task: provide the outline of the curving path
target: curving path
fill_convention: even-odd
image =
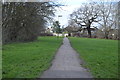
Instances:
[[[84,68],[80,65],[82,61],[79,59],[79,56],[76,52],[71,46],[69,41],[68,38],[64,38],[63,40],[63,44],[59,49],[56,55],[54,61],[53,59],[52,65],[49,69],[45,71],[41,77],[42,78],[92,78],[92,75]]]

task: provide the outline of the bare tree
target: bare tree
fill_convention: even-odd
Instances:
[[[46,25],[47,21],[52,19],[52,16],[54,16],[54,12],[55,8],[54,9],[53,3],[47,2],[31,2],[33,3],[29,2],[5,2],[2,6],[2,14],[3,12],[2,19],[2,29],[3,43],[11,42],[22,41],[32,41],[36,39],[37,39],[38,35],[41,31],[41,29],[42,31],[44,27],[45,29],[45,23]]]
[[[82,26],[86,27],[86,28],[88,32],[88,37],[92,37],[91,34],[91,27],[92,23],[97,22],[99,21],[97,19],[99,15],[99,10],[98,3],[97,5],[94,1],[93,3],[86,3],[81,6],[77,11],[75,11],[70,15],[72,20],[75,20],[73,21],[81,27],[84,27]]]
[[[108,3],[102,2],[100,4],[100,8],[99,6],[100,10],[100,17],[101,21],[99,23],[101,26],[104,33],[104,36],[107,40],[109,37],[108,36],[111,30],[112,29],[116,29],[117,28],[115,24],[117,20],[116,21],[117,17],[116,19],[117,15],[116,17],[116,11],[117,13],[115,5],[114,6],[112,2],[106,2]]]

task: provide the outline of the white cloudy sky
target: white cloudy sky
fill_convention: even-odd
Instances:
[[[55,14],[56,14],[55,20],[58,20],[59,19],[60,24],[63,25],[67,26],[68,20],[69,20],[69,16],[75,9],[79,8],[82,2],[86,2],[86,0],[62,0],[59,2],[63,4],[66,6],[61,6],[61,8],[58,8]],[[59,17],[58,19],[58,15],[62,15],[62,17]]]
[[[58,0],[58,2],[59,2],[67,6],[61,6],[62,7],[57,9],[56,13],[55,14],[56,14],[55,20],[58,20],[59,19],[59,21],[61,25],[67,26],[68,23],[68,20],[69,20],[69,16],[76,9],[80,7],[81,3],[89,2],[89,1],[98,1],[98,0]],[[112,2],[117,2],[120,1],[120,0],[104,0],[104,1],[107,1],[107,2],[110,1],[111,2],[112,1]],[[58,15],[62,15],[63,16],[58,18]],[[62,9],[61,8],[62,8]]]

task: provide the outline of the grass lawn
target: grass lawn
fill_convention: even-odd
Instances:
[[[37,41],[24,43],[16,43],[8,44],[3,46],[3,53],[2,57],[3,61],[3,78],[35,78],[40,77],[41,73],[45,70],[51,65],[51,61],[53,58],[55,54],[55,53],[60,46],[62,42],[62,38],[50,37],[39,37]]]
[[[80,54],[80,58],[82,58],[85,62],[86,63],[82,65],[90,69],[90,71],[96,79],[97,78],[117,78],[118,76],[118,41],[116,40],[112,40],[98,39],[82,38],[76,38],[70,37],[72,38],[69,38],[72,45],[75,50]]]

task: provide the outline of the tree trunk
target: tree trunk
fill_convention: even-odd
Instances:
[[[108,38],[109,32],[107,31],[105,31],[105,38],[108,39],[109,37]]]
[[[91,26],[87,27],[88,35],[89,38],[93,37],[91,35],[91,31],[90,27]]]

